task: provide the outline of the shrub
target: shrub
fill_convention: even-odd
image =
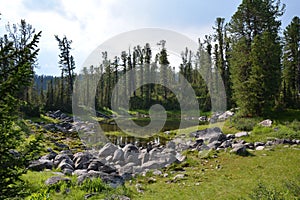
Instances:
[[[233,117],[232,123],[233,121],[233,126],[237,129],[243,131],[252,131],[255,126],[260,120],[261,119],[255,118],[245,118],[235,117],[234,119]]]

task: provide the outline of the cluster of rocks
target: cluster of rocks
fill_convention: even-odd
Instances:
[[[129,179],[136,174],[139,174],[151,170],[165,167],[175,162],[181,162],[186,158],[176,151],[176,146],[174,142],[170,142],[164,147],[155,147],[151,149],[147,148],[144,149],[128,143],[125,147],[121,148],[111,143],[107,143],[99,152],[92,151],[80,152],[73,154],[68,150],[64,150],[59,153],[55,152],[48,148],[49,153],[37,160],[32,162],[28,167],[28,169],[36,171],[41,171],[45,169],[60,169],[64,175],[77,175],[78,184],[81,184],[85,179],[90,178],[90,179],[99,177],[106,183],[114,187],[124,184],[125,180]]]
[[[200,151],[209,150],[225,150],[230,149],[230,153],[235,153],[239,155],[247,155],[249,152],[246,150],[262,150],[266,147],[269,147],[275,145],[281,144],[296,145],[300,145],[300,140],[280,139],[276,139],[265,142],[260,142],[248,143],[241,139],[241,138],[250,134],[251,133],[245,132],[239,132],[235,134],[226,134],[228,135],[223,134],[219,127],[210,128],[203,130],[199,130],[195,132],[190,133],[189,136],[182,135],[172,140],[176,143],[176,149],[181,151],[186,150],[196,150]]]
[[[58,131],[64,133],[68,133],[76,131],[74,128],[72,123],[74,122],[72,117],[71,117],[64,113],[59,110],[56,111],[50,111],[46,113],[46,116],[59,120],[59,123],[50,123],[46,124],[42,122],[41,121],[40,125],[44,126],[42,127],[49,131],[56,132]]]

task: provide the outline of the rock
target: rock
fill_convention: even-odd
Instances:
[[[148,152],[145,152],[139,155],[141,158],[141,164],[143,164],[149,161],[150,156]]]
[[[201,130],[197,131],[197,137],[198,139],[202,139],[204,141],[208,141],[206,142],[210,143],[214,141],[225,141],[227,136],[222,133],[220,128],[216,127],[214,128],[210,128],[203,130]]]
[[[237,138],[244,137],[249,135],[248,132],[239,132],[235,134],[235,138]]]
[[[184,179],[186,175],[184,174],[178,174],[172,179],[175,181],[179,180]]]
[[[263,146],[258,146],[254,149],[258,151],[264,150],[265,147]]]
[[[150,177],[147,182],[149,184],[156,183],[157,181],[155,178],[151,177]]]
[[[88,173],[89,172],[85,169],[78,169],[80,170],[76,170],[71,174],[78,176]]]
[[[243,144],[245,145],[247,149],[254,149],[255,148],[253,143],[247,143]]]
[[[234,153],[238,155],[246,155],[247,153],[246,146],[244,144],[236,143],[238,144],[233,144],[232,147],[233,148],[230,152],[230,153]]]
[[[57,155],[57,153],[56,153],[52,151],[53,152],[51,152],[48,154],[41,157],[40,159],[45,160],[50,160],[54,159]]]
[[[101,160],[97,159],[93,160],[89,163],[87,170],[89,171],[92,170],[97,171],[101,171],[98,169],[102,166],[104,166],[104,164]]]
[[[231,147],[232,142],[229,140],[227,140],[223,142],[219,147],[220,148],[227,148]]]
[[[220,146],[221,142],[219,141],[214,141],[210,143],[207,145],[210,149],[216,150],[214,149],[216,149]]]
[[[159,158],[158,162],[163,164],[164,166],[169,165],[177,161],[178,161],[175,154],[169,153],[167,154],[161,154]]]
[[[63,171],[64,174],[67,175],[72,175],[74,170],[73,169],[65,168]]]
[[[235,139],[235,135],[233,134],[227,134],[226,137],[227,140]]]
[[[161,171],[157,169],[155,170],[154,170],[152,174],[156,176],[161,176],[162,175],[162,171]]]
[[[74,153],[73,160],[75,168],[76,169],[87,169],[88,165],[89,165],[89,161],[93,158],[93,155],[87,152],[79,152],[75,154]]]
[[[223,113],[224,114],[219,115],[218,120],[220,121],[224,121],[230,117],[234,115],[234,112],[230,111],[227,111]]]
[[[265,145],[266,146],[270,146],[274,145],[274,142],[272,141],[267,141]]]
[[[32,162],[31,163],[28,167],[29,170],[38,171],[43,171],[45,169],[52,169],[53,167],[53,162],[49,160],[39,159],[41,160],[37,160]]]
[[[129,156],[125,159],[125,163],[135,163],[135,165],[141,165],[141,161],[142,160],[138,159],[139,154],[132,152],[134,153],[128,153],[131,155],[127,155]]]
[[[74,158],[72,151],[68,149],[69,150],[64,150],[60,151],[59,155],[60,154],[64,154],[68,155],[71,160],[73,160],[73,156]]]
[[[138,148],[134,145],[129,143],[129,144],[126,145],[123,149],[124,153],[129,152],[139,153],[139,152]]]
[[[70,164],[65,161],[67,160],[63,160],[58,166],[57,168],[62,170],[66,169],[70,169],[70,170],[74,171],[74,167]]]
[[[137,165],[134,163],[127,163],[127,164],[120,168],[119,170],[119,174],[122,175],[128,173],[132,174],[133,172],[133,167]]]
[[[255,148],[259,146],[265,146],[265,143],[261,142],[255,142],[254,145]]]
[[[111,187],[116,188],[119,186],[124,185],[125,181],[124,181],[123,177],[120,176],[116,174],[108,174],[101,172],[94,171],[90,171],[86,174],[84,174],[78,177],[77,180],[78,184],[82,184],[84,180],[88,179],[101,178],[103,182],[110,185]]]
[[[166,148],[173,149],[177,148],[176,147],[176,146],[175,142],[171,141],[170,141],[166,144]]]
[[[110,156],[114,155],[114,153],[118,148],[117,146],[111,143],[107,143],[104,147],[100,149],[98,156],[101,158],[107,158],[105,157]]]
[[[49,186],[49,185],[53,185],[61,181],[68,182],[66,183],[71,182],[71,179],[65,177],[59,176],[56,176],[48,178],[45,182],[45,184]]]
[[[149,161],[145,163],[142,165],[142,169],[149,169],[149,170],[162,168],[164,165],[163,163],[159,163],[159,162],[155,160],[150,160],[152,161]]]
[[[179,153],[176,153],[176,156],[177,162],[181,163],[182,162],[186,159],[186,156],[183,155]]]
[[[199,151],[203,151],[211,149],[205,144],[201,144],[203,145],[197,147],[198,152]]]
[[[271,127],[272,125],[272,121],[269,119],[265,119],[267,120],[264,120],[258,124],[261,125],[265,127]]]
[[[116,168],[112,166],[106,165],[102,165],[104,166],[100,166],[98,170],[105,173],[109,174],[117,172]]]
[[[124,153],[122,149],[117,149],[114,153],[112,160],[113,162],[120,161],[124,161]]]
[[[207,120],[207,116],[201,116],[197,119],[201,122],[206,122]]]

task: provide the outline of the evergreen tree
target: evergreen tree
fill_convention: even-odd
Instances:
[[[266,114],[275,103],[277,96],[280,79],[280,49],[278,32],[281,22],[276,19],[283,14],[284,5],[282,8],[279,1],[267,0],[243,0],[237,11],[233,16],[230,22],[230,30],[233,43],[230,62],[231,77],[233,86],[234,96],[233,96],[242,115],[249,116]],[[263,84],[263,91],[258,92],[253,87]],[[274,51],[272,52],[267,45],[274,47]],[[264,57],[258,55],[264,55]]]
[[[159,54],[160,73],[160,78],[163,86],[163,97],[166,102],[167,99],[168,91],[167,86],[168,88],[168,70],[169,62],[167,56],[167,51],[165,47],[165,45],[166,41],[162,40],[161,40],[159,44],[160,45],[162,46],[161,50]]]
[[[0,199],[5,199],[11,197],[16,196],[18,191],[17,182],[21,181],[20,176],[26,172],[25,168],[28,163],[30,152],[30,150],[38,144],[34,142],[23,151],[19,151],[17,156],[14,152],[22,145],[22,131],[16,128],[16,123],[14,122],[17,118],[17,112],[22,100],[17,98],[24,87],[29,87],[32,83],[34,73],[32,69],[32,63],[34,63],[37,57],[39,49],[38,50],[37,45],[41,36],[41,31],[40,33],[35,34],[25,43],[20,42],[23,38],[21,33],[17,40],[9,40],[7,34],[0,38],[0,167]],[[20,48],[16,48],[17,44],[25,44]]]
[[[65,108],[65,111],[71,112],[71,97],[73,90],[73,85],[75,76],[74,72],[75,66],[75,62],[73,56],[72,56],[70,51],[72,50],[71,46],[72,42],[72,40],[68,40],[66,36],[65,36],[61,39],[56,35],[55,34],[55,39],[57,40],[60,53],[59,58],[60,58],[59,62],[62,73],[61,74],[61,103],[62,108]],[[66,101],[66,105],[64,105],[64,93],[65,95],[64,89],[64,85],[65,77],[68,84],[67,89],[66,87],[67,92]]]
[[[284,43],[283,66],[283,75],[284,95],[284,100],[287,107],[294,108],[299,108],[300,102],[300,19],[296,15],[292,21],[286,28],[284,32]]]

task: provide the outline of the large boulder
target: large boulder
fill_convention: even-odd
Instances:
[[[235,138],[237,138],[244,137],[249,135],[248,132],[242,131],[244,132],[239,132],[235,134]]]
[[[89,162],[93,157],[93,155],[87,152],[79,152],[75,154],[74,153],[73,160],[75,168],[76,169],[87,169]]]
[[[36,171],[43,171],[45,169],[52,169],[53,167],[53,162],[49,160],[43,159],[39,159],[41,160],[37,160],[32,162],[31,163],[28,167],[29,170]]]
[[[114,162],[120,161],[124,161],[124,153],[122,149],[118,149],[114,152],[112,160]]]
[[[120,168],[119,170],[119,174],[122,175],[127,173],[132,174],[133,172],[133,168],[137,165],[134,163],[127,163],[127,164]]]
[[[58,167],[58,166],[64,159],[64,162],[69,164],[73,167],[74,167],[74,163],[70,157],[68,156],[70,155],[64,154],[58,154],[54,159],[54,166],[57,167]]]
[[[247,153],[246,147],[245,145],[240,143],[235,143],[237,144],[232,144],[232,150],[229,152],[234,153],[238,155],[243,155],[241,156],[246,155],[247,155],[248,151]]]
[[[98,156],[101,158],[106,158],[108,156],[113,156],[115,151],[119,148],[115,145],[111,143],[107,143],[105,146],[100,149]]]
[[[83,180],[89,179],[91,180],[95,178],[101,178],[103,182],[109,185],[114,188],[118,188],[117,187],[125,184],[124,178],[116,174],[109,174],[101,172],[95,171],[89,171],[88,173],[78,176],[77,179],[78,184],[81,184],[85,181]]]
[[[223,134],[220,128],[216,127],[212,128],[208,128],[203,130],[199,130],[190,134],[199,139],[201,139],[206,142],[211,143],[214,141],[222,141],[222,142],[226,140],[226,135]]]
[[[139,151],[137,147],[137,146],[134,145],[130,143],[126,145],[123,149],[124,153],[129,152],[139,153]]]

